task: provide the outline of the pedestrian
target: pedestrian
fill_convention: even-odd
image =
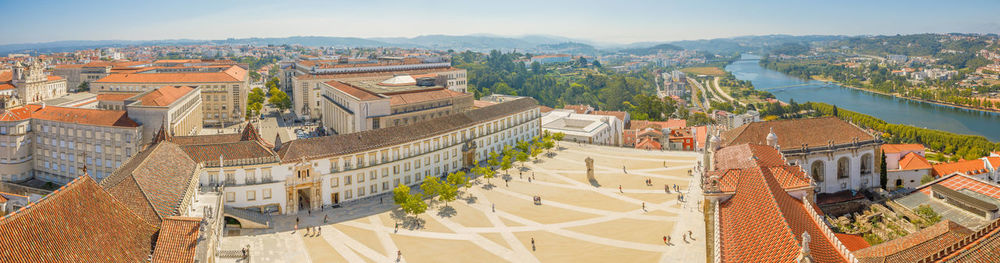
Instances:
[[[623,172],[626,174],[628,174],[626,168],[624,164],[623,166]]]
[[[533,250],[535,250],[535,241],[533,237],[531,238],[531,242]]]
[[[508,187],[509,187],[509,180],[505,180],[505,186]]]
[[[619,185],[619,189],[622,194],[623,192],[623,190],[621,185]]]
[[[298,225],[300,221],[298,216],[297,218],[296,216],[296,225]]]
[[[682,235],[683,240],[686,244],[687,242],[688,244],[687,237],[686,235]]]
[[[670,193],[670,192],[669,188],[667,184],[665,184],[664,187],[664,189],[666,193]]]
[[[642,208],[645,212],[646,209],[645,204],[645,202],[642,202]]]
[[[308,215],[312,216],[311,215],[311,209],[307,209]]]
[[[671,236],[669,235],[667,235],[667,243],[669,244],[671,240]]]
[[[328,219],[328,215],[324,215],[324,217],[323,222],[326,223],[327,223]]]
[[[667,243],[667,236],[663,236],[663,241],[666,245]]]
[[[495,212],[495,204],[496,203],[492,204],[492,212]]]
[[[401,260],[401,251],[399,250],[397,250],[397,261]]]
[[[528,179],[529,183],[532,182],[532,178],[530,176]]]

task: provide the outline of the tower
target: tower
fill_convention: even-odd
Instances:
[[[777,135],[773,132],[773,128],[774,127],[770,128],[770,131],[766,138],[767,145],[777,148],[778,148],[778,139]]]

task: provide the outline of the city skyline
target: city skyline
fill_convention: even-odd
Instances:
[[[10,21],[27,21],[15,27],[4,27],[0,32],[5,37],[0,44],[33,43],[72,40],[143,40],[186,39],[205,40],[254,37],[323,36],[370,38],[389,37],[414,37],[424,35],[491,35],[504,36],[549,35],[590,41],[602,44],[619,44],[721,38],[751,35],[885,35],[927,33],[1000,33],[1000,23],[991,21],[991,10],[1000,10],[1000,2],[969,1],[961,5],[939,5],[935,8],[922,8],[937,4],[931,1],[879,2],[796,3],[785,1],[759,1],[752,3],[717,1],[703,3],[631,1],[624,4],[606,4],[595,1],[577,2],[555,1],[541,3],[529,2],[506,2],[502,5],[490,6],[445,0],[417,4],[388,0],[357,3],[301,1],[294,4],[258,2],[219,2],[191,3],[116,3],[86,4],[67,1],[62,3],[42,6],[24,2],[0,1]],[[37,13],[49,13],[47,20],[34,18]],[[443,11],[447,16],[433,15]]]

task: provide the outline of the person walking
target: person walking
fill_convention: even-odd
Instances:
[[[622,194],[623,192],[623,190],[621,185],[619,185],[619,189]]]
[[[324,215],[324,217],[323,222],[326,223],[327,223],[328,219],[328,215]]]
[[[646,210],[645,203],[646,202],[642,202],[642,210],[645,211]]]
[[[495,209],[495,204],[496,203],[492,204],[492,212],[493,212],[497,211]]]
[[[531,239],[532,250],[534,251],[536,250],[535,241],[533,237]]]
[[[663,240],[664,244],[667,244],[668,241],[667,236],[663,236]]]

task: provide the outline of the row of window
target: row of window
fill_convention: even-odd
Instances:
[[[257,190],[246,190],[245,201],[257,201]],[[272,198],[272,194],[271,189],[262,189],[262,200],[268,200]],[[226,192],[226,202],[236,202],[236,192]]]

